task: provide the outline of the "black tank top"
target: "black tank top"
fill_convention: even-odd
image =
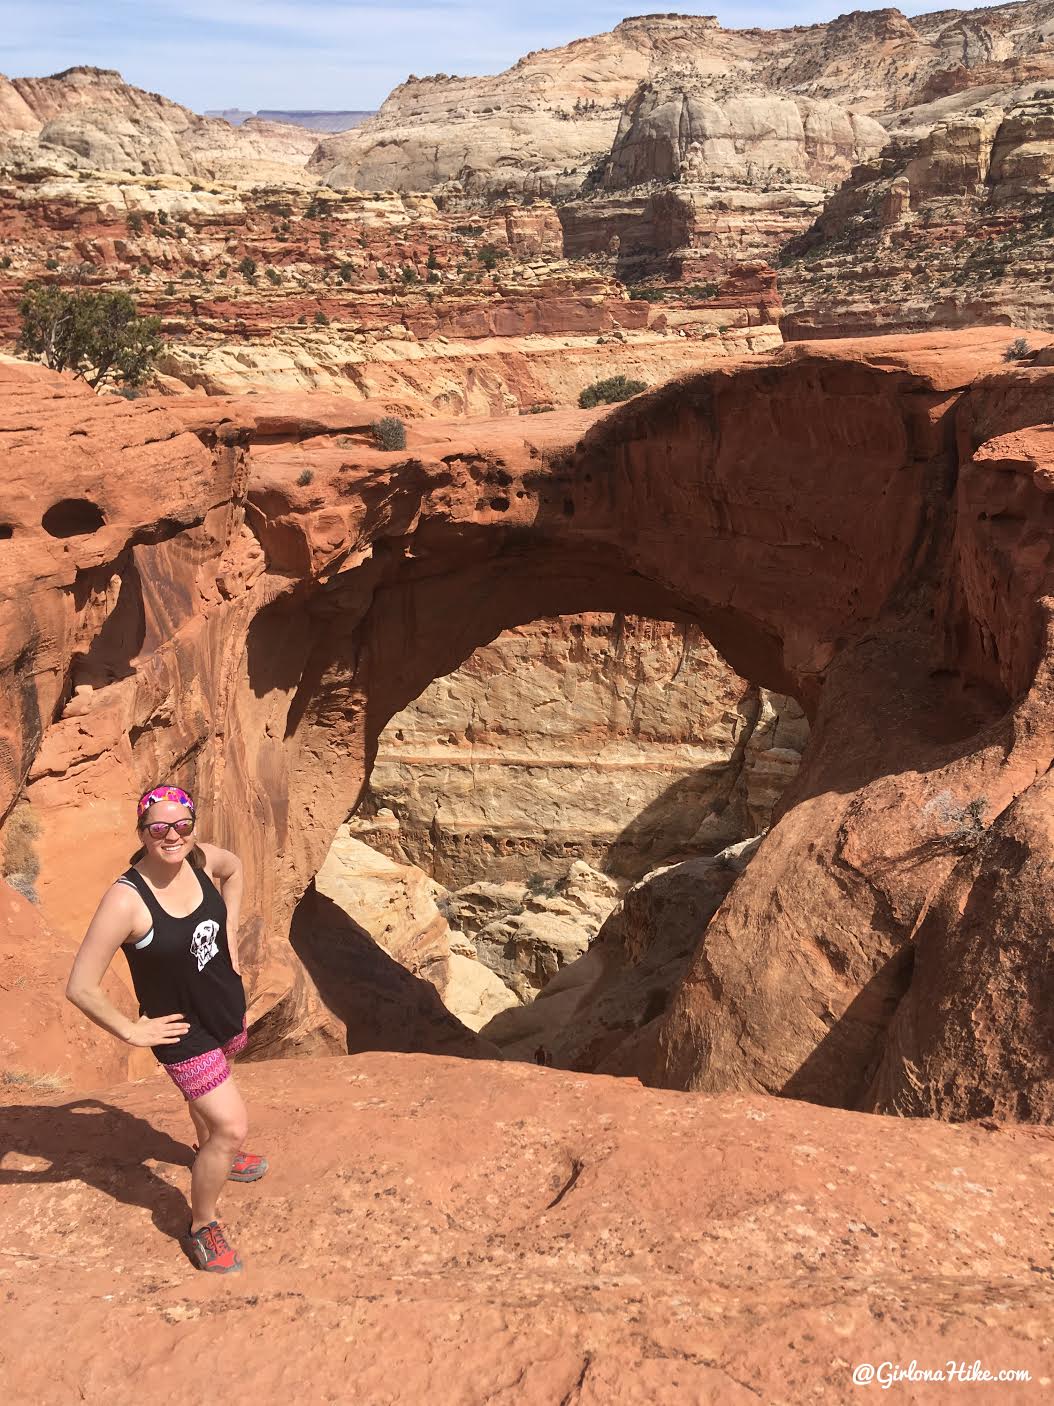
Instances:
[[[185,917],[173,917],[162,908],[149,885],[133,867],[117,880],[136,889],[149,911],[153,926],[145,936],[123,944],[141,1014],[154,1018],[182,1012],[191,1028],[177,1043],[152,1047],[156,1058],[163,1064],[177,1063],[217,1048],[241,1032],[247,1007],[241,977],[233,970],[228,943],[224,899],[203,869],[193,869],[202,890],[202,900],[197,909]]]

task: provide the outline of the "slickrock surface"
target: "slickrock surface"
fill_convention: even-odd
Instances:
[[[902,1384],[890,1397],[917,1404],[963,1397],[1024,1404],[1049,1392],[1054,1299],[1049,1195],[1054,1149],[1047,1131],[878,1119],[753,1095],[699,1096],[647,1091],[624,1081],[473,1061],[375,1054],[334,1060],[272,1062],[239,1071],[253,1117],[251,1144],[272,1161],[262,1182],[226,1189],[223,1216],[247,1263],[242,1275],[210,1279],[189,1267],[174,1240],[186,1222],[190,1126],[172,1089],[156,1080],[78,1098],[2,1110],[0,1287],[5,1299],[0,1388],[5,1400],[57,1405],[112,1402],[115,1381],[133,1381],[141,1399],[189,1406],[202,1400],[202,1373],[220,1356],[244,1395],[395,1406],[432,1402],[518,1406],[849,1401],[854,1365],[887,1362],[942,1368],[951,1360],[1031,1373],[1029,1384]]]
[[[673,856],[713,852],[768,827],[773,806],[794,775],[809,730],[796,702],[761,690],[735,675],[696,627],[610,615],[588,617],[539,621],[503,634],[450,675],[436,680],[384,729],[371,779],[369,806],[391,809],[397,821],[366,842],[410,859],[451,889],[479,880],[561,878],[574,858],[612,874],[635,879]]]
[[[979,1112],[1048,1121],[1054,1109],[1045,1007],[1047,828],[1032,821],[1054,753],[1048,672],[1048,498],[1054,370],[1002,364],[1007,329],[816,345],[674,382],[615,409],[474,422],[417,421],[405,451],[383,454],[355,432],[317,433],[322,411],[305,397],[302,439],[287,399],[278,438],[206,397],[107,401],[34,368],[4,368],[5,539],[0,556],[4,798],[24,797],[40,825],[38,890],[47,922],[79,935],[106,876],[124,869],[132,839],[127,798],[169,773],[201,796],[203,833],[245,857],[251,898],[243,933],[256,1019],[284,1009],[269,1037],[339,1048],[357,1028],[355,962],[309,964],[287,940],[292,913],[362,793],[384,724],[427,686],[507,628],[560,613],[617,612],[699,625],[740,676],[798,698],[813,724],[801,769],[746,869],[708,923],[660,1022],[654,1061],[631,1068],[654,1084],[704,1090],[770,1090],[844,1106],[892,1108],[918,1097],[952,1119]],[[434,1048],[433,1033],[477,1055],[486,1044],[445,1013],[435,994],[363,937],[361,951],[401,983],[374,1021],[397,1023],[411,1049]],[[1009,852],[1024,850],[1017,924],[994,932],[975,919]],[[923,989],[934,969],[946,974],[945,998],[908,1008],[915,966]],[[334,1031],[321,985],[344,1013]],[[92,847],[82,844],[85,808],[92,815]],[[969,886],[966,908],[942,897]]]

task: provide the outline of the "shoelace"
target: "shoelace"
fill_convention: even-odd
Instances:
[[[204,1228],[203,1234],[206,1241],[207,1249],[211,1251],[209,1258],[218,1258],[230,1252],[230,1246],[226,1241],[222,1229],[217,1225]]]

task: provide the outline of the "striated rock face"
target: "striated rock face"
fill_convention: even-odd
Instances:
[[[0,79],[0,152],[16,163],[50,155],[77,168],[146,175],[180,175],[249,183],[293,179],[302,171],[316,144],[313,135],[295,126],[251,120],[235,128],[225,121],[201,117],[176,103],[126,84],[117,71],[77,66],[49,78]]]
[[[371,779],[369,807],[392,810],[399,825],[379,839],[454,889],[481,879],[559,878],[575,858],[626,878],[636,878],[671,856],[713,851],[766,828],[778,796],[793,775],[809,729],[796,702],[761,691],[736,675],[695,627],[609,615],[539,621],[504,634],[447,677],[438,679],[384,729]]]
[[[782,327],[790,337],[836,335],[891,326],[962,325],[983,320],[1043,329],[1054,322],[1054,299],[1045,273],[1054,247],[1054,109],[1047,88],[1034,84],[1006,92],[967,93],[900,115],[895,142],[879,161],[862,164],[830,201],[810,231],[786,250],[779,279],[787,305]]]
[[[386,455],[312,405],[300,439],[291,404],[277,434],[207,398],[104,400],[34,368],[4,369],[3,449],[8,483],[0,558],[4,815],[22,791],[40,827],[38,891],[44,920],[78,936],[105,881],[124,867],[133,837],[129,797],[165,774],[199,793],[203,835],[243,854],[249,877],[244,949],[259,1032],[270,1019],[270,1048],[325,1030],[310,1010],[341,1008],[344,1046],[383,1019],[417,1049],[444,1013],[433,988],[400,969],[371,941],[361,960],[384,959],[367,995],[341,942],[288,934],[290,919],[364,787],[385,722],[500,631],[550,615],[603,611],[698,625],[740,676],[798,698],[813,724],[800,771],[748,866],[705,926],[660,1024],[648,1080],[679,1088],[767,1090],[837,1105],[889,1106],[922,1076],[944,1117],[1018,1105],[1022,1050],[1045,1048],[1036,983],[1049,933],[1024,864],[1012,939],[972,922],[1014,844],[1042,849],[1042,785],[1051,763],[1047,533],[1054,375],[1048,366],[1003,367],[1004,329],[976,334],[795,347],[774,358],[676,381],[611,411],[464,423],[418,422],[406,450]],[[942,950],[963,954],[945,973],[947,1001],[902,1005]],[[1054,1084],[1036,1060],[1028,1079],[1028,1116],[1054,1116]],[[457,1023],[444,1026],[453,1048],[485,1053],[494,1047]],[[979,907],[941,901],[944,885],[971,882]]]
[[[613,147],[600,181],[606,189],[616,190],[656,181],[700,182],[715,179],[760,186],[797,177],[804,183],[826,186],[846,176],[854,165],[878,153],[887,141],[885,129],[871,117],[849,112],[828,101],[778,95],[762,90],[738,91],[723,98],[712,86],[699,82],[690,87],[669,80],[642,85],[625,106]]]
[[[693,1098],[538,1068],[375,1053],[342,1059],[262,1064],[239,1072],[253,1117],[253,1141],[271,1160],[262,1186],[227,1189],[223,1217],[247,1271],[222,1287],[224,1341],[246,1392],[261,1399],[294,1376],[305,1398],[416,1403],[502,1397],[528,1406],[578,1399],[584,1406],[851,1400],[856,1362],[944,1367],[950,1361],[1029,1373],[1029,1380],[999,1383],[998,1401],[1028,1406],[1049,1370],[1054,1299],[1047,1274],[1049,1191],[1054,1155],[1046,1130],[875,1119],[752,1094]],[[190,1151],[187,1118],[170,1094],[148,1084],[108,1089],[94,1098],[3,1109],[6,1155],[0,1187],[0,1235],[33,1266],[6,1276],[5,1322],[24,1349],[0,1362],[0,1389],[7,1400],[97,1406],[113,1399],[113,1380],[133,1380],[144,1400],[170,1400],[173,1381],[196,1382],[216,1342],[216,1288],[186,1264],[174,1242],[186,1219]],[[127,1244],[136,1245],[117,1281],[99,1267]],[[290,1236],[290,1204],[312,1234]],[[78,1314],[55,1314],[66,1295],[78,1303]]]

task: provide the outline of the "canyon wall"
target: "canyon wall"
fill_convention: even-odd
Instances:
[[[606,615],[537,622],[505,633],[449,676],[435,680],[418,699],[392,719],[380,737],[366,806],[393,812],[394,824],[377,827],[376,838],[454,889],[481,879],[558,879],[575,858],[620,878],[635,879],[672,858],[713,852],[767,828],[773,806],[795,773],[809,731],[797,703],[753,686],[729,669],[697,627]]]

